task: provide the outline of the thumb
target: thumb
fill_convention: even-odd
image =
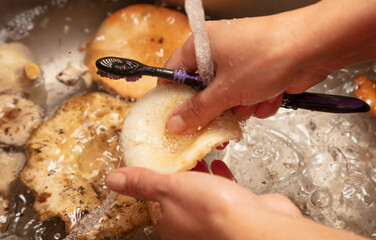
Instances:
[[[106,185],[112,190],[118,193],[125,195],[134,197],[134,198],[143,200],[160,201],[164,197],[169,194],[169,189],[168,191],[170,185],[169,176],[167,175],[160,174],[151,170],[143,168],[131,167],[127,167],[118,169],[108,175],[105,180]]]
[[[166,124],[166,128],[169,132],[177,134],[185,134],[195,132],[199,129],[206,126],[209,123],[217,116],[224,112],[226,110],[238,104],[233,101],[228,101],[227,95],[220,89],[215,86],[215,80],[214,82],[201,92],[198,93],[186,101],[176,109],[172,113]]]

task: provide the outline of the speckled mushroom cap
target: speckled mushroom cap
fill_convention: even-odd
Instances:
[[[66,230],[69,234],[78,219],[103,203],[108,191],[104,183],[104,178],[117,167],[123,166],[120,161],[123,153],[120,147],[119,136],[123,122],[128,113],[131,103],[124,101],[102,92],[92,92],[76,96],[68,100],[58,108],[54,115],[42,124],[32,135],[25,146],[29,157],[25,167],[20,174],[20,178],[26,186],[32,190],[36,197],[33,207],[41,221],[57,216],[64,221]],[[145,203],[123,195],[117,195],[112,207],[106,211],[101,221],[89,232],[79,238],[84,240],[95,239],[102,239],[116,235],[124,234],[151,223]]]
[[[89,68],[89,72],[94,80],[102,84],[108,90],[124,97],[133,98],[139,98],[145,93],[156,86],[157,77],[144,76],[138,82],[127,82],[124,80],[117,81],[101,77],[96,74],[97,69],[94,62],[101,57],[111,56],[122,57],[136,60],[143,63],[151,66],[162,67],[171,54],[184,43],[190,34],[190,30],[188,20],[186,16],[178,11],[147,4],[138,4],[127,7],[116,12],[105,20],[87,45],[87,52],[85,60]]]

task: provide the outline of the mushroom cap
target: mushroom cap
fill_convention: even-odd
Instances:
[[[21,146],[25,144],[33,130],[37,128],[42,122],[44,116],[43,109],[38,105],[29,100],[16,95],[10,94],[2,94],[0,97],[0,142],[5,144]]]
[[[124,123],[122,133],[122,143],[124,150],[124,158],[127,166],[145,167],[165,173],[171,173],[189,170],[193,168],[202,158],[214,148],[232,139],[239,139],[242,135],[238,122],[230,110],[218,116],[204,128],[193,134],[181,135],[171,134],[167,132],[165,127],[168,117],[175,108],[185,100],[197,93],[191,88],[185,85],[173,84],[166,84],[157,87],[150,91],[135,103]]]
[[[9,192],[10,188],[10,184],[16,179],[19,173],[23,167],[26,161],[26,157],[24,153],[22,152],[18,152],[11,150],[7,151],[2,148],[0,148],[0,175],[2,176],[2,180],[0,182],[0,194],[4,195],[5,197]],[[1,200],[0,203],[0,215],[2,215],[1,210]]]
[[[89,68],[89,72],[94,81],[101,83],[107,90],[128,98],[139,98],[148,91],[156,86],[157,78],[149,76],[144,76],[136,82],[127,82],[124,80],[119,80],[115,81],[108,78],[101,77],[96,74],[97,70],[95,63],[98,58],[109,56],[122,57],[136,60],[144,64],[157,67],[162,67],[171,54],[183,44],[189,36],[191,31],[189,25],[187,17],[178,11],[147,4],[135,4],[127,7],[116,12],[105,20],[100,27],[87,46],[87,52],[85,60]]]
[[[109,189],[105,187],[104,178],[114,169],[123,165],[121,160],[122,154],[119,137],[123,122],[128,113],[129,107],[132,103],[122,100],[103,92],[92,92],[79,95],[71,98],[61,105],[54,114],[33,132],[26,145],[26,149],[29,157],[25,167],[21,172],[20,177],[24,184],[32,190],[36,198],[33,207],[42,221],[55,216],[60,217],[65,223],[66,230],[69,234],[80,215],[91,211],[102,204],[107,195]],[[120,236],[140,227],[151,223],[146,204],[133,198],[118,194],[111,208],[107,210],[101,221],[88,233],[83,236],[79,236],[79,239],[101,239],[112,236]]]
[[[364,75],[359,75],[361,76],[356,77],[355,82],[354,95],[358,98],[366,102],[370,107],[370,113],[375,116],[376,116],[376,81]]]
[[[11,43],[0,43],[0,93],[5,91],[12,90],[12,92],[20,91],[22,92],[24,87],[29,85],[33,83],[39,77],[40,73],[39,67],[35,64],[36,60],[32,53],[26,46],[22,44],[17,42]]]

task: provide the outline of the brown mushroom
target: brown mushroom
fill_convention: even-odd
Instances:
[[[2,94],[0,97],[0,142],[5,144],[21,146],[24,145],[32,132],[35,129],[42,123],[44,115],[42,108],[31,101],[16,95],[12,94]]]
[[[354,93],[356,97],[364,101],[370,105],[370,112],[372,115],[376,116],[376,81],[369,78],[369,77],[363,75],[359,75],[355,80],[355,84]]]

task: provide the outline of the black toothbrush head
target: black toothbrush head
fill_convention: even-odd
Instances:
[[[96,66],[98,69],[97,74],[101,76],[116,80],[118,79],[125,78],[129,81],[135,81],[142,75],[142,71],[145,66],[139,62],[134,60],[124,58],[112,57],[106,57],[96,60]]]
[[[128,82],[134,82],[138,80],[142,75],[152,76],[167,79],[180,84],[184,84],[188,85],[197,90],[203,90],[204,86],[202,81],[198,74],[189,74],[182,70],[173,70],[157,67],[148,66],[139,62],[135,60],[123,58],[113,57],[104,57],[96,60],[96,65],[98,69],[97,74],[103,77],[109,78],[115,80],[123,78]]]

